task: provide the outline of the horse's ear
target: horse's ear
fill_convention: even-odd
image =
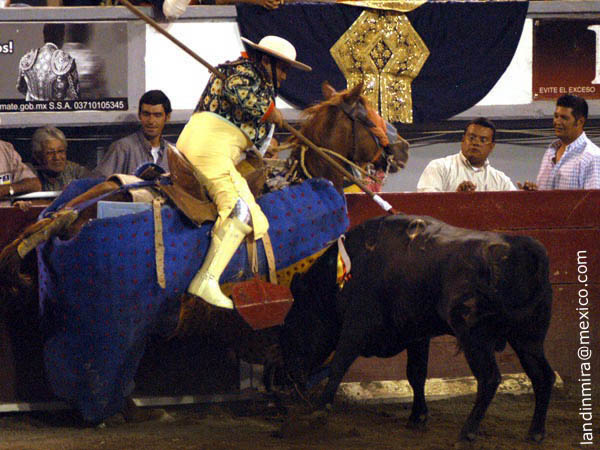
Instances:
[[[346,103],[351,105],[358,101],[363,89],[363,83],[361,82],[349,91],[348,92],[345,96],[345,101]]]
[[[322,92],[325,100],[329,100],[331,97],[337,93],[335,89],[327,82],[329,81],[324,81],[322,84]]]

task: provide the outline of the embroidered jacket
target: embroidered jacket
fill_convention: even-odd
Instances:
[[[264,139],[269,130],[270,126],[265,120],[274,108],[274,102],[275,94],[273,85],[261,65],[254,62],[247,58],[243,57],[235,61],[222,64],[217,69],[226,75],[226,79],[222,80],[213,74],[210,79],[204,91],[196,108],[196,112],[207,111],[215,113],[237,126],[255,145]]]
[[[75,100],[79,98],[79,79],[75,60],[67,53],[61,50],[53,43],[47,43],[43,46],[30,51],[22,57],[19,63],[19,76],[17,86],[18,91],[25,95],[27,101],[69,100]]]

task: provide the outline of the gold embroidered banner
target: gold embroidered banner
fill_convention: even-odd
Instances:
[[[413,10],[427,2],[427,0],[406,0],[402,1],[394,0],[363,0],[365,1],[357,0],[336,0],[337,3],[353,6],[357,6],[378,9],[390,10],[402,12],[408,12]]]
[[[388,122],[413,123],[411,84],[419,73],[429,55],[429,50],[404,14],[395,11],[365,10],[331,48],[330,53],[343,74],[349,88],[362,82],[364,86],[363,92],[369,99],[371,103]]]

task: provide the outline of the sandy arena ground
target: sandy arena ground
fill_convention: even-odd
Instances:
[[[84,427],[76,421],[71,413],[66,411],[4,414],[0,416],[0,449],[208,449],[212,450],[225,449],[407,449],[433,450],[453,448],[460,428],[474,402],[474,395],[441,400],[429,401],[430,419],[426,430],[408,430],[404,425],[409,413],[409,404],[393,403],[373,405],[337,402],[326,424],[318,425],[304,419],[292,420],[269,409],[264,401],[250,401],[235,403],[197,405],[167,409],[173,421],[112,424],[102,428]],[[476,449],[558,449],[562,450],[580,447],[579,443],[582,439],[582,420],[578,414],[581,401],[576,390],[564,388],[554,390],[548,415],[546,440],[541,444],[528,443],[524,439],[533,410],[533,395],[498,394],[492,403],[482,424],[479,439],[465,448]],[[600,435],[598,405],[600,399],[597,395],[594,399],[595,420],[594,445],[581,446],[581,448],[600,448]]]

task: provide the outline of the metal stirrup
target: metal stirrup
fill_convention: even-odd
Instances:
[[[234,207],[229,217],[236,218],[242,222],[251,226],[252,220],[249,207],[246,202],[242,198],[238,198]]]

